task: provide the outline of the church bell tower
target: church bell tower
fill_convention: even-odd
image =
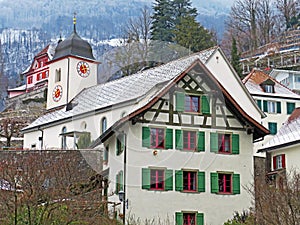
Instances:
[[[49,63],[49,76],[48,81],[47,104],[47,110],[53,109],[67,105],[73,98],[85,88],[97,85],[97,69],[99,62],[94,58],[90,44],[79,36],[76,31],[76,14],[74,14],[73,23],[74,25],[73,32],[68,38],[63,41],[60,41],[57,46],[53,58]]]

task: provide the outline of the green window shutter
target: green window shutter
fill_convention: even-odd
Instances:
[[[268,112],[268,102],[267,101],[263,101],[263,110],[264,112]]]
[[[166,191],[173,190],[173,170],[165,170],[165,189]]]
[[[173,147],[173,130],[171,129],[166,129],[165,138],[165,148],[168,149],[172,149]]]
[[[270,134],[275,135],[277,132],[277,123],[271,122],[268,123],[268,129],[269,127]]]
[[[200,131],[202,132],[197,132],[198,139],[197,142],[197,150],[200,151],[205,151],[205,132]]]
[[[183,213],[181,212],[176,212],[175,215],[176,225],[183,225]]]
[[[202,95],[201,98],[201,112],[204,114],[210,114],[210,107],[209,100],[208,96],[204,95]]]
[[[146,168],[142,168],[142,189],[146,189],[149,190],[150,188],[150,169]]]
[[[122,190],[123,192],[123,171],[120,171],[119,174],[119,190]]]
[[[240,174],[233,174],[233,194],[240,194]]]
[[[175,135],[176,147],[175,145],[176,149],[178,149],[182,150],[183,148],[183,131],[181,130],[175,130]]]
[[[277,113],[281,113],[281,102],[277,102]]]
[[[295,103],[293,103],[287,102],[287,114],[292,114],[293,110],[294,112],[295,107]]]
[[[185,111],[184,110],[185,98],[185,94],[181,92],[176,92],[176,111],[181,112]]]
[[[197,225],[204,225],[204,214],[202,213],[197,213],[196,215],[196,219]]]
[[[183,172],[182,170],[179,170],[175,171],[175,190],[178,191],[182,191],[183,189]]]
[[[210,151],[213,152],[218,152],[218,134],[216,133],[212,133],[211,131],[210,136]]]
[[[262,101],[261,100],[257,100],[257,104],[260,109],[262,109]]]
[[[210,178],[211,176],[211,193],[217,193],[219,192],[218,177],[218,173],[211,173],[210,176],[211,174]]]
[[[148,127],[142,127],[142,147],[150,147],[150,128]]]
[[[198,172],[198,192],[205,192],[205,172]]]
[[[239,154],[239,148],[240,150],[239,145],[239,134],[232,134],[232,154]]]
[[[116,183],[115,191],[116,189],[115,193],[118,194],[120,190],[119,189],[120,186],[119,181],[119,174],[116,174],[116,178],[115,183],[116,181],[115,185]]]

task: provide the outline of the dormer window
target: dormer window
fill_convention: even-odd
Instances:
[[[264,92],[269,93],[275,93],[275,88],[274,90],[275,82],[273,80],[269,79],[266,80],[262,83],[260,85],[262,88]]]

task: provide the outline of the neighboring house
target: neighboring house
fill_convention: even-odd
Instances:
[[[30,66],[21,74],[24,78],[26,82],[26,84],[15,88],[9,89],[7,90],[8,94],[9,101],[11,101],[10,98],[13,98],[20,95],[27,93],[27,94],[34,91],[37,92],[43,92],[43,91],[47,86],[47,82],[49,75],[49,67],[48,62],[52,59],[54,52],[54,51],[56,44],[49,44],[41,51],[35,56]],[[21,96],[24,98],[27,96]]]
[[[270,76],[274,78],[282,84],[289,88],[290,89],[298,93],[300,92],[300,71],[289,70],[285,70],[273,69],[270,74]]]
[[[275,185],[283,185],[283,182],[286,177],[286,175],[296,171],[299,172],[300,166],[299,156],[300,138],[300,108],[296,108],[285,123],[278,132],[263,148],[259,149],[259,152],[266,152],[267,157],[266,163],[269,180],[274,182]]]
[[[300,96],[289,89],[277,81],[272,77],[266,74],[260,70],[252,70],[250,74],[243,79],[243,82],[248,90],[252,96],[256,101],[259,107],[267,116],[261,120],[261,123],[270,130],[270,135],[266,136],[263,141],[259,142],[255,145],[255,150],[257,150],[264,147],[265,142],[266,143],[275,135],[282,125],[292,113],[295,108],[300,106]]]

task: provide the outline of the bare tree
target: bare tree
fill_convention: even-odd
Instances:
[[[0,207],[1,211],[0,224],[33,224],[37,225],[48,224],[115,224],[117,223],[107,217],[106,203],[103,199],[103,186],[105,179],[100,175],[91,170],[84,168],[79,158],[64,153],[52,154],[46,151],[40,152],[31,151],[26,153],[22,153],[22,157],[13,156],[9,159],[3,160],[0,166]]]
[[[283,19],[284,23],[281,23],[285,25],[285,29],[286,31],[289,27],[290,29],[290,22],[292,17],[296,16],[296,11],[297,1],[293,0],[277,0],[276,3],[276,5],[280,13],[279,17],[280,16]]]

